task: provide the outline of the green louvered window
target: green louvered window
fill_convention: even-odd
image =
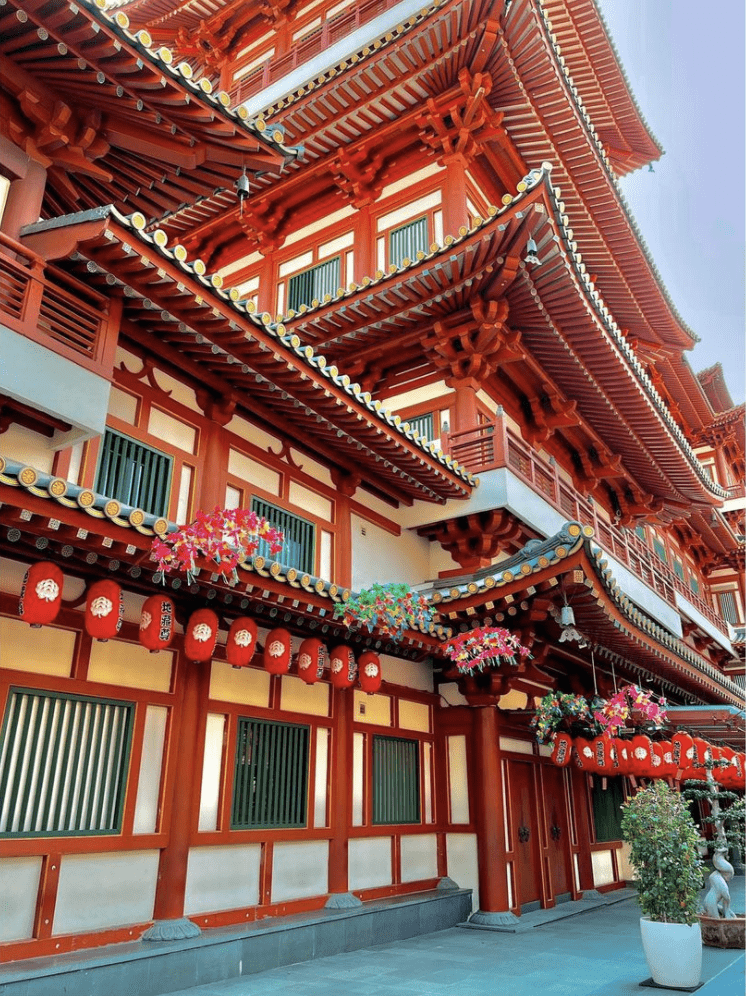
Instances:
[[[645,526],[641,525],[635,526],[635,532],[639,539],[645,542],[647,541],[646,532]]]
[[[309,269],[294,275],[288,280],[288,310],[298,311],[303,304],[311,306],[314,300],[321,302],[327,294],[334,296],[340,288],[341,280],[341,257],[338,256],[323,262]]]
[[[653,548],[655,553],[658,558],[667,563],[667,555],[665,546],[662,541],[654,537],[653,540]]]
[[[412,428],[419,432],[421,438],[429,441],[433,440],[433,432],[434,428],[433,421],[433,413],[426,414],[406,419],[410,426]]]
[[[389,262],[399,267],[405,259],[414,260],[418,251],[429,252],[429,246],[427,217],[422,217],[391,231],[389,235]]]
[[[621,840],[621,806],[624,801],[623,779],[620,777],[603,779],[593,776],[592,805],[596,839],[598,843]],[[607,788],[602,788],[604,780]]]
[[[420,823],[420,796],[419,743],[415,740],[373,735],[372,784],[373,824],[385,825]]]
[[[232,807],[231,828],[238,829],[299,827],[306,827],[309,765],[309,727],[248,718],[239,718]]]
[[[134,713],[134,703],[15,688],[10,690],[0,741],[0,836],[117,834],[121,827]]]
[[[689,586],[691,591],[695,594],[700,594],[700,585],[698,580],[694,575],[690,575],[689,582]]]
[[[673,569],[675,574],[683,581],[685,577],[683,564],[681,562],[678,558],[674,557],[673,562]]]
[[[277,554],[271,554],[267,542],[262,540],[257,549],[257,554],[272,559],[276,559],[288,567],[293,567],[302,573],[314,574],[315,557],[315,528],[314,524],[294,514],[255,497],[252,498],[251,507],[253,511],[269,520],[271,524],[282,531],[284,535],[283,549]]]
[[[167,515],[172,469],[172,458],[165,454],[113,430],[107,428],[102,440],[95,489],[99,493],[156,515]]]
[[[722,618],[729,622],[733,625],[737,625],[739,621],[734,591],[724,591],[717,594],[717,598]]]

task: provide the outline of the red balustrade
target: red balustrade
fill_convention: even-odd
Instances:
[[[105,297],[53,266],[0,232],[0,307],[5,325],[81,365],[100,373],[110,373],[113,346],[117,330],[109,335],[109,302]]]
[[[593,527],[597,543],[672,606],[676,607],[675,591],[679,592],[725,636],[728,631],[727,624],[708,602],[694,591],[632,531],[610,523],[600,515],[594,503],[580,494],[572,485],[562,478],[555,465],[543,458],[506,426],[503,417],[498,414],[493,421],[465,430],[448,434],[444,438],[444,448],[459,464],[475,474],[507,467],[567,518]]]

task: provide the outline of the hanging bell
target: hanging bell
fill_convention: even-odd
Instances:
[[[561,607],[560,620],[562,627],[574,626],[576,622],[573,609],[570,605],[564,605]]]
[[[533,238],[529,238],[526,249],[525,262],[532,265],[538,265],[540,261],[537,254],[538,252],[538,246]]]
[[[240,207],[240,213],[242,216],[243,210],[243,203],[249,195],[250,190],[249,185],[249,178],[244,171],[237,179],[235,182],[236,191]]]

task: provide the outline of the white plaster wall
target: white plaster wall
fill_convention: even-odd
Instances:
[[[434,688],[433,673],[432,666],[422,662],[410,661],[386,655],[380,655],[381,667],[383,680],[399,685],[419,690],[432,692]]]
[[[145,922],[152,919],[159,855],[158,850],[128,851],[117,853],[63,855],[61,862],[57,902],[54,915],[53,934],[66,934],[103,929]]]
[[[209,697],[216,700],[256,706],[267,708],[269,704],[270,675],[262,669],[254,668],[233,668],[226,662],[212,660]]]
[[[0,668],[16,669],[36,673],[66,677],[70,676],[76,635],[73,631],[59,629],[49,626],[34,629],[20,619],[1,617],[0,622]]]
[[[88,677],[91,681],[163,692],[168,692],[170,688],[172,667],[174,654],[169,649],[153,654],[140,644],[130,643],[119,640],[110,640],[103,642],[93,640],[91,650]]]
[[[462,888],[473,888],[473,909],[479,909],[477,841],[476,834],[447,834],[446,839],[447,863],[448,876]]]
[[[328,860],[329,842],[323,841],[316,841],[276,843],[273,850],[272,901],[277,902],[313,896],[320,896],[328,893]]]
[[[394,536],[376,525],[353,514],[351,522],[352,562],[352,589],[358,591],[376,582],[419,584],[430,577],[430,546],[429,541],[410,532],[404,532],[399,536]]]
[[[348,881],[350,890],[357,890],[389,885],[392,881],[391,846],[392,837],[375,837],[354,839],[349,841],[348,855]]]
[[[437,877],[437,839],[435,834],[401,835],[401,877],[403,882],[410,882]]]
[[[290,503],[319,518],[328,523],[332,523],[333,515],[333,505],[329,499],[291,480],[289,484],[288,496]]]
[[[456,824],[469,822],[469,802],[466,740],[465,735],[447,736],[449,790],[450,812],[450,822]]]
[[[189,915],[256,905],[259,900],[259,878],[261,846],[257,844],[191,848],[189,853],[185,900],[185,913]]]
[[[274,451],[280,441],[275,437],[253,425],[245,419],[239,416],[234,416],[226,427],[227,431],[231,432],[248,441],[253,443],[261,450],[266,450],[269,446]]]
[[[322,681],[311,685],[307,684],[299,677],[292,675],[283,675],[281,681],[281,693],[280,706],[281,710],[308,715],[329,716],[329,698],[330,686]]]
[[[430,708],[427,704],[400,699],[398,702],[399,726],[408,729],[423,732],[430,732]]]
[[[0,438],[0,455],[47,473],[51,473],[55,454],[50,445],[50,439],[25,427],[13,423]]]
[[[608,884],[615,882],[612,857],[612,850],[605,851],[596,851],[591,853],[594,882],[595,887]]]
[[[165,706],[147,706],[143,738],[143,743],[133,827],[133,833],[137,834],[154,832],[157,825],[160,791],[161,772],[168,710]]]
[[[38,857],[5,857],[0,864],[0,942],[14,941],[28,939],[32,937],[42,859]]]

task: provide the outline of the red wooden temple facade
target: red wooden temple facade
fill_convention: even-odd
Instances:
[[[620,839],[603,821],[605,787],[579,770],[555,768],[529,726],[536,700],[552,689],[587,694],[633,680],[678,705],[701,706],[690,727],[721,743],[739,743],[744,705],[744,424],[717,367],[694,376],[684,355],[696,340],[671,303],[620,195],[616,179],[661,155],[633,98],[593,0],[441,0],[425,7],[383,0],[137,1],[118,5],[9,0],[0,13],[1,324],[0,603],[0,856],[10,914],[0,927],[2,957],[12,960],[221,925],[432,889],[441,881],[471,888],[487,923],[619,885],[630,875]],[[241,563],[234,587],[218,572],[158,579],[151,540],[213,508],[254,508],[285,530],[285,551]],[[431,629],[407,631],[401,641],[343,627],[333,608],[377,580],[421,586],[437,612]],[[479,625],[508,626],[534,657],[515,672],[455,678],[442,653],[443,638]],[[300,679],[297,649],[310,638],[380,656],[384,682],[376,694]],[[279,628],[293,641],[290,673],[268,674],[259,652],[248,667],[231,668],[224,643],[235,618],[253,618],[263,650]],[[62,608],[52,624],[30,629],[18,610],[25,571],[40,562],[62,569]],[[86,591],[106,579],[123,590],[123,623],[104,643],[86,630]],[[163,591],[174,603],[177,635],[169,648],[150,655],[139,640],[144,600]],[[215,610],[221,631],[211,660],[195,664],[183,646],[191,612]],[[253,778],[248,742],[279,760],[270,782],[250,790],[257,811],[241,803]],[[579,638],[567,639],[561,608],[571,606]]]

